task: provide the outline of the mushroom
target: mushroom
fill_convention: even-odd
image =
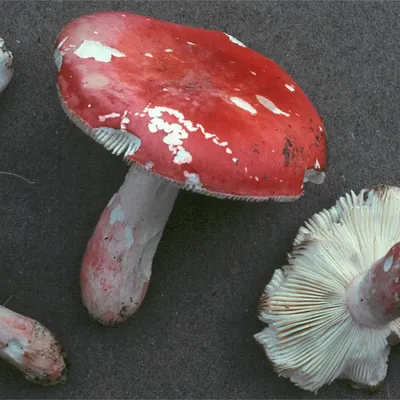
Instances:
[[[399,342],[400,332],[400,188],[380,185],[364,189],[357,195],[353,192],[340,198],[332,208],[315,214],[300,230],[294,242],[294,248],[288,259],[288,265],[275,271],[270,283],[266,286],[260,302],[259,318],[269,326],[255,335],[255,339],[262,345],[276,372],[281,376],[287,377],[296,385],[303,389],[315,392],[324,385],[329,384],[339,378],[349,380],[355,388],[377,388],[386,376],[390,346]]]
[[[13,76],[14,71],[13,58],[12,53],[6,48],[5,44],[4,39],[0,38],[0,95],[9,83]]]
[[[81,283],[83,302],[93,317],[104,325],[121,323],[138,309],[149,285],[153,258],[180,188],[215,197],[251,201],[294,201],[302,195],[304,182],[322,183],[325,177],[327,158],[325,130],[322,119],[298,84],[275,62],[250,49],[231,36],[222,32],[184,26],[138,15],[118,12],[102,12],[77,18],[63,28],[55,43],[54,58],[58,69],[57,86],[62,106],[69,118],[83,131],[114,154],[123,156],[130,166],[124,183],[105,208],[90,240],[82,262]]]
[[[67,368],[65,355],[63,350],[53,334],[44,326],[39,322],[12,311],[0,305],[0,357],[22,371],[27,379],[41,385],[48,386],[57,384],[65,381],[67,373]]]

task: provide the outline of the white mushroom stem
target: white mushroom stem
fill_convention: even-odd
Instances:
[[[11,52],[6,48],[4,40],[0,37],[0,94],[2,93],[12,79],[14,71],[13,64],[13,57]]]
[[[139,307],[146,293],[151,274],[153,258],[180,188],[167,181],[150,173],[141,170],[133,165],[130,169],[122,186],[110,201],[101,216],[89,243],[83,259],[81,275],[81,285],[83,301],[92,317],[103,324],[109,325],[123,322],[133,314]]]
[[[0,306],[0,357],[14,366],[24,373],[25,377],[30,380],[42,385],[52,385],[65,381],[67,369],[64,353],[60,345],[54,336],[47,328],[37,321],[14,312],[4,307]]]
[[[354,319],[361,325],[371,328],[378,328],[383,327],[400,317],[400,243],[396,243],[388,252],[384,257],[375,262],[367,272],[353,280],[348,290],[347,297],[347,306]]]

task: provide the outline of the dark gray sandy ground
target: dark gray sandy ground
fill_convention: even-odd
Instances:
[[[0,1],[0,36],[4,37],[16,58],[16,75],[0,102],[0,170],[18,173],[36,182],[31,185],[18,178],[0,175],[0,262],[3,277],[0,282],[0,303],[12,296],[7,307],[41,321],[54,331],[68,352],[71,368],[67,384],[45,390],[29,383],[5,363],[0,363],[0,398],[225,398],[371,398],[370,394],[352,390],[339,381],[324,388],[315,396],[299,389],[273,373],[262,350],[252,336],[262,328],[256,317],[256,307],[260,293],[275,269],[285,262],[285,256],[300,225],[315,212],[332,205],[339,196],[352,189],[358,192],[364,185],[400,183],[399,156],[400,52],[398,20],[400,2],[216,2],[36,1]],[[52,44],[63,25],[79,15],[102,10],[116,10],[139,13],[175,22],[225,31],[281,64],[304,89],[325,119],[330,148],[329,178],[322,187],[307,187],[307,194],[294,204],[252,204],[223,201],[181,192],[156,255],[150,289],[140,310],[130,321],[116,328],[105,328],[91,321],[81,303],[79,288],[80,261],[88,239],[104,206],[123,181],[126,168],[121,160],[106,151],[72,125],[62,112],[55,92]],[[400,397],[399,378],[400,352],[395,349],[391,354],[387,379],[375,398]]]

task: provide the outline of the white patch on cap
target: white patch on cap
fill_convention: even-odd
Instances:
[[[184,147],[184,140],[189,139],[189,132],[195,132],[199,130],[206,139],[211,139],[217,145],[223,147],[227,145],[227,142],[221,142],[217,135],[207,132],[201,124],[194,124],[190,121],[185,119],[184,115],[177,110],[160,106],[150,107],[150,104],[144,108],[143,113],[147,113],[150,118],[148,125],[149,133],[156,133],[163,130],[167,135],[163,137],[163,142],[167,144],[169,149],[174,156],[174,162],[178,164],[189,163],[192,161],[192,156]],[[169,123],[162,118],[164,113],[165,113],[176,118],[177,122]]]
[[[179,165],[184,164],[188,164],[192,162],[192,155],[186,150],[183,147],[179,146],[178,147],[178,151],[173,160],[174,162],[175,163]]]
[[[256,72],[252,71],[250,71],[253,75],[257,75]]]
[[[232,154],[232,150],[230,148],[226,148],[226,153],[228,154]]]
[[[393,255],[390,255],[389,257],[385,259],[383,267],[384,272],[388,272],[391,268],[393,263],[394,258]]]
[[[185,183],[195,189],[202,189],[202,184],[200,180],[199,175],[195,173],[189,173],[189,172],[185,170],[184,173],[185,179],[186,177],[186,181]]]
[[[238,97],[230,97],[230,101],[239,107],[253,115],[257,113],[257,110],[250,104],[242,99]]]
[[[97,41],[88,40],[84,40],[78,48],[74,52],[74,54],[83,59],[94,58],[95,61],[102,62],[110,62],[113,56],[118,58],[122,57],[126,57],[126,55],[118,50],[103,44]]]
[[[123,115],[122,116],[120,126],[122,130],[126,130],[126,123],[127,125],[130,121],[130,120],[127,116],[128,110],[125,110]]]
[[[170,53],[168,52],[173,52],[173,50],[171,49],[165,49],[165,52]]]
[[[129,248],[134,244],[134,239],[133,235],[132,230],[130,227],[126,226],[124,230],[125,236],[125,245],[128,249]]]
[[[119,204],[111,211],[110,216],[110,224],[113,225],[117,222],[123,222],[125,217],[124,212],[121,205]]]
[[[192,42],[188,41],[186,43],[190,45],[195,46],[196,44]]]
[[[296,90],[295,89],[294,86],[289,84],[285,84],[285,86],[288,90],[292,92]]]
[[[234,157],[233,159],[232,157],[232,161],[235,163],[239,162],[238,161],[238,159]]]
[[[145,53],[144,56],[148,57],[153,58],[153,55],[150,53]]]
[[[186,163],[190,163],[192,160],[190,153],[185,150],[183,146],[183,140],[188,138],[188,133],[180,124],[176,123],[168,123],[162,119],[162,111],[156,108],[154,109],[147,109],[147,108],[143,111],[147,111],[150,117],[152,118],[148,124],[148,128],[151,133],[156,133],[160,130],[168,134],[163,138],[163,142],[168,145],[169,149],[175,157],[174,157],[173,161],[179,165]]]
[[[315,170],[316,169],[319,169],[320,168],[320,164],[317,158],[314,165]]]
[[[127,125],[130,121],[131,120],[127,117],[123,117],[125,118],[122,118],[121,123],[121,129],[126,130],[126,123]]]
[[[98,34],[100,33],[97,31],[93,31],[93,33],[97,35]]]
[[[259,181],[259,178],[256,176],[253,178],[257,181]]]
[[[242,47],[248,47],[242,43],[242,42],[230,35],[231,34],[224,33],[229,39],[232,42]]]
[[[116,113],[114,112],[106,115],[102,115],[98,116],[99,121],[102,122],[103,122],[110,118],[117,118],[122,117],[121,118],[120,126],[121,130],[126,130],[126,123],[127,125],[130,121],[131,120],[127,117],[126,116],[128,111],[126,109],[121,117],[122,114]]]
[[[319,125],[319,129],[322,133],[323,132],[323,128],[320,126]]]
[[[98,116],[99,121],[102,122],[106,121],[106,119],[112,118],[116,118],[122,116],[118,113],[109,113],[111,114],[103,115]]]
[[[273,102],[266,98],[260,95],[256,95],[257,100],[265,107],[269,110],[275,114],[280,114],[285,116],[288,117],[291,115],[285,112],[284,112],[277,107]]]
[[[154,165],[155,164],[151,161],[147,161],[145,165],[144,166],[145,169],[151,171]]]

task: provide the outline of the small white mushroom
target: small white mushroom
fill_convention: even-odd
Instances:
[[[6,48],[4,40],[0,37],[0,94],[2,93],[12,79],[14,71],[14,66],[12,53]]]

